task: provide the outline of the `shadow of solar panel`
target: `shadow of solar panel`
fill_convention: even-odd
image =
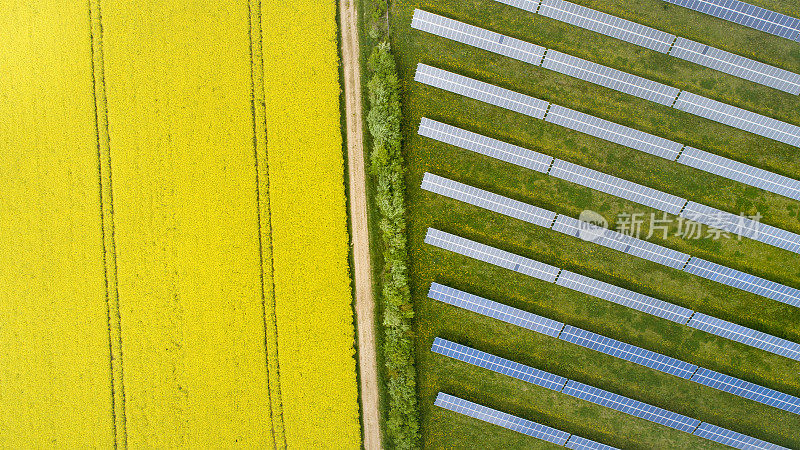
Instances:
[[[477,153],[527,168],[539,172],[547,173],[554,158],[549,156],[475,133],[426,118],[422,118],[418,134],[433,139]]]
[[[515,416],[447,394],[439,392],[433,405],[464,415],[499,426],[542,440],[564,446],[571,434]]]
[[[621,71],[550,49],[544,59],[542,67],[628,94],[667,106],[671,106],[681,90]]]
[[[733,269],[698,258],[692,257],[685,269],[689,273],[771,299],[794,306],[800,307],[800,290]]]
[[[561,160],[555,159],[549,174],[552,176],[584,186],[663,211],[673,214],[678,214],[686,203],[686,199],[675,196],[597,171]]]
[[[575,450],[611,450],[617,448],[611,446],[587,439],[576,435],[572,435],[564,446],[567,448]]]
[[[477,100],[539,119],[543,119],[549,103],[541,100],[506,89],[437,68],[420,63],[415,74],[415,81]]]
[[[556,282],[558,285],[599,298],[649,314],[685,325],[693,313],[691,310],[622,288],[591,278],[568,271],[563,269]]]
[[[469,204],[540,226],[549,228],[555,218],[556,213],[524,203],[520,202],[480,189],[435,175],[426,172],[423,178],[422,189],[464,202]]]
[[[680,215],[686,219],[701,223],[705,225],[780,248],[796,253],[800,253],[800,235],[795,234],[742,216],[738,216],[713,208],[690,201]]]
[[[800,414],[800,398],[796,397],[714,371],[709,370],[701,367],[691,379],[695,382],[745,398],[793,413]]]
[[[736,0],[664,0],[671,3],[742,25],[795,41],[800,42],[800,20],[792,17]]]
[[[552,104],[545,120],[548,122],[568,128],[608,141],[641,151],[650,154],[674,161],[678,156],[683,145],[678,143],[608,121],[561,106]]]
[[[531,12],[535,13],[539,6],[541,0],[496,0],[497,2],[505,4],[512,6]]]
[[[685,379],[690,379],[698,366],[616,340],[572,326],[566,325],[560,335],[560,339],[621,359]]]
[[[431,350],[436,353],[505,375],[552,390],[560,391],[567,381],[565,378],[521,364],[450,341],[436,337]]]
[[[416,29],[492,52],[535,65],[540,65],[546,48],[496,33],[422,10],[415,9],[411,26]]]
[[[796,343],[745,327],[700,313],[696,313],[686,325],[715,335],[792,359],[800,362],[800,344]]]
[[[783,176],[694,148],[686,146],[676,162],[692,167],[752,186],[800,201],[800,181]]]
[[[667,53],[671,44],[674,40],[675,36],[643,25],[613,16],[569,2],[561,0],[543,0],[539,10],[539,14],[586,29],[657,51],[663,53]]]
[[[475,259],[485,262],[552,283],[554,282],[559,272],[558,268],[504,251],[432,228],[428,228],[425,243]]]
[[[580,383],[573,380],[569,380],[562,392],[566,394],[637,417],[663,425],[671,428],[690,433],[700,424],[699,420],[669,411],[591,386]]]
[[[794,146],[800,147],[800,127],[714,100],[683,90],[675,103],[674,108],[771,139]]]
[[[741,78],[796,95],[800,94],[800,75],[769,65],[684,38],[678,37],[669,54],[682,59],[692,62]]]
[[[562,323],[474,295],[433,282],[428,293],[429,298],[480,314],[542,334],[557,338],[564,325]]]
[[[784,447],[773,444],[736,432],[713,425],[703,422],[693,434],[703,438],[739,449],[754,450],[777,450],[782,449],[789,450]]]

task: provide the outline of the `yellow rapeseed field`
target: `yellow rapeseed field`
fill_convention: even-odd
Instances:
[[[349,274],[342,141],[340,126],[336,8],[335,0],[298,0],[290,2],[272,0],[264,2],[262,13],[266,98],[266,110],[273,240],[274,270],[280,373],[286,440],[289,448],[359,448],[360,439],[353,339],[354,335]]]

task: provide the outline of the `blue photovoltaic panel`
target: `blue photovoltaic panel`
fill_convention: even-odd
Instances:
[[[717,264],[698,258],[693,256],[684,270],[692,274],[768,298],[782,302],[793,306],[800,307],[800,290]]]
[[[690,255],[638,239],[634,237],[622,234],[613,230],[603,228],[563,215],[558,215],[552,229],[559,232],[569,235],[632,255],[670,267],[681,270],[689,259]]]
[[[499,34],[425,11],[416,9],[411,23],[411,27],[459,42],[535,65],[540,65],[546,48]]]
[[[674,108],[765,137],[794,146],[800,147],[800,127],[714,100],[683,90],[675,103]]]
[[[425,172],[423,179],[422,189],[445,196],[521,220],[543,227],[549,228],[555,219],[556,213],[524,203],[442,177]]]
[[[797,200],[800,200],[800,181],[783,176],[694,148],[686,146],[677,161],[682,164],[715,174],[720,176]]]
[[[678,36],[669,54],[679,58],[705,66],[735,76],[780,90],[796,95],[800,93],[800,75],[769,65],[693,41]]]
[[[559,333],[564,326],[562,323],[477,296],[433,282],[428,294],[429,298],[477,313],[484,315],[543,334],[553,337],[558,337]]]
[[[567,381],[565,378],[521,364],[487,353],[437,337],[434,341],[431,351],[442,355],[518,379],[552,390],[560,391]]]
[[[555,159],[549,174],[553,176],[562,179],[647,206],[673,214],[678,214],[687,202],[685,199],[644,186],[594,170],[561,160]]]
[[[535,13],[539,6],[541,0],[496,0],[497,2],[505,4],[512,6],[531,12]]]
[[[545,120],[558,125],[650,154],[675,161],[684,145],[640,131],[561,106],[552,104]]]
[[[745,217],[735,215],[690,201],[680,215],[687,219],[704,224],[708,226],[722,230],[796,253],[800,253],[800,235],[795,234]]]
[[[669,411],[591,386],[580,383],[573,380],[569,380],[562,392],[566,394],[628,414],[666,426],[671,428],[690,433],[700,424],[699,420]]]
[[[572,435],[569,439],[565,445],[565,447],[570,449],[577,450],[612,450],[617,448],[608,445],[599,443],[576,435]]]
[[[657,353],[572,326],[566,325],[560,335],[560,339],[631,362],[653,369],[686,379],[690,379],[699,366],[691,364]]]
[[[701,367],[691,379],[691,380],[698,383],[742,397],[746,398],[796,414],[800,414],[800,398],[796,397],[736,378],[717,372],[709,370]]]
[[[693,434],[703,438],[739,449],[746,450],[781,450],[779,449],[790,450],[783,447],[770,443],[733,431],[703,422]]]
[[[426,118],[422,118],[418,133],[423,136],[477,153],[527,168],[539,172],[547,173],[554,158],[549,156],[465,130]]]
[[[665,0],[665,1],[742,25],[795,41],[800,42],[800,20],[792,17],[736,0]]]
[[[628,94],[667,106],[671,106],[681,90],[621,71],[550,49],[546,55],[542,67]]]
[[[559,272],[558,268],[511,253],[507,252],[429,227],[424,243],[431,245],[469,257],[552,283],[554,282]]]
[[[439,392],[434,404],[439,407],[483,421],[496,425],[542,440],[563,446],[571,434],[490,408],[454,396]]]
[[[569,2],[561,0],[543,0],[538,14],[625,41],[663,53],[667,53],[676,36],[626,20]]]
[[[700,313],[696,313],[687,324],[688,326],[728,339],[738,342],[795,360],[800,361],[800,344],[783,339],[745,327]]]
[[[691,310],[622,288],[591,278],[568,271],[563,269],[556,283],[561,286],[637,310],[681,324],[685,324],[693,314]]]
[[[420,63],[417,68],[415,81],[477,100],[539,119],[543,119],[549,103],[545,101],[457,74]]]

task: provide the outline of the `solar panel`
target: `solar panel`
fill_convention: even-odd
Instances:
[[[569,379],[562,393],[569,395],[631,415],[682,431],[691,433],[700,424],[699,420],[659,408],[652,405],[635,400]]]
[[[736,432],[713,425],[703,422],[693,434],[703,438],[739,449],[754,450],[775,450],[782,449],[789,450],[783,447],[773,444]]]
[[[736,0],[665,0],[666,2],[678,5],[742,25],[795,41],[800,42],[800,19],[792,17]]]
[[[799,398],[752,383],[717,372],[709,370],[701,367],[691,379],[691,380],[698,383],[742,397],[746,398],[796,414],[800,414],[800,398]]]
[[[565,325],[562,323],[496,302],[433,282],[428,293],[429,298],[480,314],[484,315],[539,333],[556,338]]]
[[[691,378],[698,366],[691,364],[654,352],[572,326],[566,325],[560,335],[560,339],[631,362],[656,370],[687,379]]]
[[[425,11],[416,9],[413,17],[411,26],[416,29],[502,55],[535,65],[540,65],[545,52],[543,47],[454,20]]]
[[[621,71],[550,49],[545,56],[542,67],[628,94],[632,95],[667,106],[671,106],[681,90]]]
[[[674,107],[680,110],[768,138],[794,146],[800,147],[800,127],[714,100],[682,90]]]
[[[738,342],[795,360],[800,361],[800,344],[799,344],[713,317],[700,313],[696,313],[687,324],[688,326],[728,339]]]
[[[554,282],[559,272],[558,268],[508,252],[504,251],[435,229],[428,227],[425,243],[469,257],[552,283]]]
[[[729,159],[686,146],[676,162],[692,167],[752,186],[800,201],[800,181],[770,172]]]
[[[445,196],[521,220],[543,227],[549,228],[555,219],[556,213],[524,203],[458,182],[426,172],[423,178],[422,189]]]
[[[771,299],[794,306],[800,307],[800,290],[717,264],[698,258],[692,257],[685,269],[689,273]]]
[[[506,4],[512,6],[531,12],[536,13],[540,3],[540,0],[495,0],[501,3]]]
[[[691,310],[644,295],[594,279],[565,270],[562,270],[556,282],[557,285],[634,309],[681,324],[685,324],[693,314]]]
[[[573,236],[610,248],[673,268],[681,270],[689,259],[690,255],[638,239],[634,237],[622,234],[612,230],[600,227],[563,215],[558,215],[552,229],[559,232]]]
[[[570,434],[550,427],[471,402],[454,396],[439,392],[433,405],[464,415],[499,426],[542,440],[562,446],[566,444]]]
[[[572,435],[569,439],[565,445],[565,447],[570,449],[577,450],[612,450],[617,448],[584,438],[576,435]]]
[[[534,384],[551,390],[560,391],[566,383],[568,379],[521,364],[450,341],[438,337],[434,340],[431,351],[464,362]]]
[[[487,156],[524,167],[539,172],[547,173],[554,158],[549,156],[520,147],[459,128],[426,118],[422,118],[418,133],[423,136]]]
[[[670,55],[744,79],[796,95],[800,93],[800,75],[769,65],[684,38],[678,37],[669,53]]]
[[[539,119],[543,119],[549,103],[545,101],[460,75],[420,63],[419,62],[415,76],[415,81],[490,104],[507,109]]]
[[[676,142],[671,141],[640,131],[608,121],[561,106],[552,104],[545,120],[552,123],[602,139],[670,160],[675,160],[678,156],[683,145]]]
[[[583,28],[638,45],[663,53],[667,53],[676,36],[652,28],[562,0],[543,0],[538,12],[542,15]]]
[[[555,159],[549,174],[553,176],[562,179],[647,206],[673,214],[678,214],[686,203],[687,200],[619,178],[581,166],[561,160]]]
[[[742,216],[738,216],[690,201],[680,215],[685,218],[715,228],[739,235],[796,253],[800,253],[800,235],[795,234]]]

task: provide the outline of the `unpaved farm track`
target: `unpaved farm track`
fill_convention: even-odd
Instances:
[[[356,315],[359,352],[360,383],[364,440],[364,448],[369,450],[381,448],[379,397],[377,378],[377,369],[374,306],[372,287],[369,245],[368,218],[362,120],[362,110],[358,26],[358,17],[355,0],[340,0],[341,43],[345,98],[348,158],[350,215],[352,227]]]

